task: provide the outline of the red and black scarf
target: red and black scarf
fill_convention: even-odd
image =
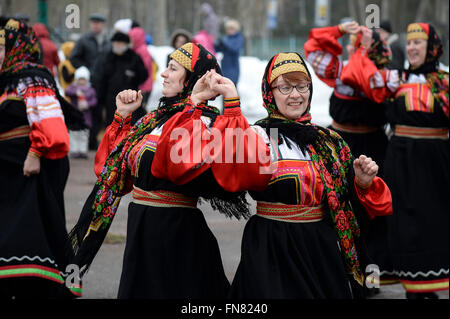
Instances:
[[[310,154],[312,161],[319,172],[325,189],[330,216],[338,236],[342,255],[347,269],[359,284],[363,285],[363,273],[358,254],[360,231],[354,211],[350,203],[352,192],[354,176],[353,167],[353,158],[348,146],[342,138],[335,132],[311,123],[310,109],[313,89],[311,84],[310,91],[309,104],[304,114],[296,120],[290,120],[281,115],[278,111],[269,81],[273,67],[273,62],[279,55],[275,55],[268,63],[262,81],[262,91],[264,106],[268,112],[268,117],[257,122],[255,124],[264,127],[269,134],[270,128],[278,128],[278,141],[283,142],[282,135],[288,137],[304,150]],[[307,76],[311,79],[309,71],[302,57],[298,54],[298,59],[305,65]]]
[[[169,56],[174,59],[186,68],[187,74],[182,91],[173,98],[161,97],[158,107],[139,120],[132,128],[126,137],[112,151],[109,155],[94,188],[84,206],[79,220],[69,234],[71,247],[74,251],[75,255],[73,262],[83,268],[82,274],[86,272],[93,259],[100,248],[118,209],[119,204],[125,190],[129,189],[130,171],[127,166],[127,160],[132,148],[156,127],[163,124],[174,114],[184,109],[185,103],[195,84],[208,70],[214,69],[221,75],[221,70],[216,59],[201,45],[187,43]],[[184,60],[189,55],[189,70]],[[219,113],[216,109],[209,108],[213,112]],[[187,47],[191,53],[185,55]],[[180,51],[184,55],[179,55]]]
[[[432,25],[425,23],[417,23],[428,36],[427,45],[427,50],[424,64],[423,64],[417,68],[410,67],[405,73],[405,81],[409,76],[411,74],[424,74],[427,80],[427,84],[431,89],[434,99],[442,108],[445,114],[449,117],[449,95],[448,91],[449,87],[448,82],[449,73],[439,69],[439,60],[443,53],[443,45],[441,40]]]

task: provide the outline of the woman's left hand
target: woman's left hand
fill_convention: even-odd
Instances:
[[[24,176],[29,177],[32,175],[39,174],[40,172],[40,158],[33,155],[28,154],[24,163],[23,172]]]
[[[206,101],[215,97],[218,95],[210,86],[209,83],[211,81],[212,71],[207,71],[196,83],[193,88],[191,95],[191,99],[194,104],[196,105],[202,102]]]
[[[374,161],[369,157],[364,156],[366,155],[360,155],[353,163],[354,170],[355,174],[355,178],[357,179],[358,184],[364,187],[369,187],[372,181],[377,174],[379,168],[375,161]]]

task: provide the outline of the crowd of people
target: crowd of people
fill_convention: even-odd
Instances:
[[[208,3],[201,6],[204,25],[195,35],[184,29],[176,29],[169,38],[173,50],[161,75],[164,88],[159,103],[146,112],[155,79],[155,62],[147,47],[151,38],[135,20],[118,19],[110,36],[105,29],[106,17],[93,13],[89,19],[90,31],[75,42],[69,41],[60,46],[65,58],[61,62],[45,24],[29,25],[20,18],[0,18],[0,181],[0,298],[72,298],[82,296],[82,285],[66,285],[68,265],[76,264],[84,277],[102,245],[124,195],[132,193],[132,202],[128,208],[127,234],[118,298],[179,299],[203,298],[226,299],[359,299],[377,293],[366,266],[377,265],[380,271],[375,286],[401,282],[408,299],[438,299],[436,291],[448,289],[449,133],[448,73],[438,68],[443,44],[431,23],[410,23],[406,28],[406,49],[399,48],[389,23],[385,21],[373,31],[355,21],[310,30],[304,49],[305,57],[296,52],[274,52],[261,79],[261,95],[267,116],[250,125],[242,113],[237,85],[239,80],[239,58],[244,42],[239,22],[228,18],[224,24],[224,35],[220,37],[216,14]],[[231,283],[226,278],[217,241],[197,206],[200,199],[209,202],[214,209],[230,218],[247,219],[242,239],[240,264]],[[87,159],[89,150],[94,150],[96,182],[82,207],[76,224],[68,233],[65,221],[64,192],[69,172],[69,157]],[[333,89],[328,110],[333,120],[329,127],[317,126],[311,117],[313,89],[312,73]],[[349,34],[348,60],[343,62],[340,38]],[[222,95],[223,112],[207,103]],[[256,214],[251,213],[246,195],[256,201]],[[220,64],[216,57],[217,51],[224,54]],[[230,136],[229,131],[246,133]],[[173,133],[182,130],[178,140]]]

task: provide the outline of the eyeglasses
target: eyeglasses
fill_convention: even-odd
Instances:
[[[301,86],[300,84],[295,86],[286,85],[282,85],[271,88],[273,89],[278,88],[279,92],[284,95],[288,95],[292,93],[294,86],[298,93],[306,93],[310,88],[310,83],[309,83],[305,85],[302,84]]]

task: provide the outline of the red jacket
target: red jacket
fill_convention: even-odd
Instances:
[[[55,43],[50,39],[48,30],[44,24],[40,23],[33,24],[33,30],[38,38],[41,44],[43,52],[43,65],[49,69],[53,75],[55,75],[54,68],[55,67],[57,68],[60,62],[58,54],[58,49]]]

